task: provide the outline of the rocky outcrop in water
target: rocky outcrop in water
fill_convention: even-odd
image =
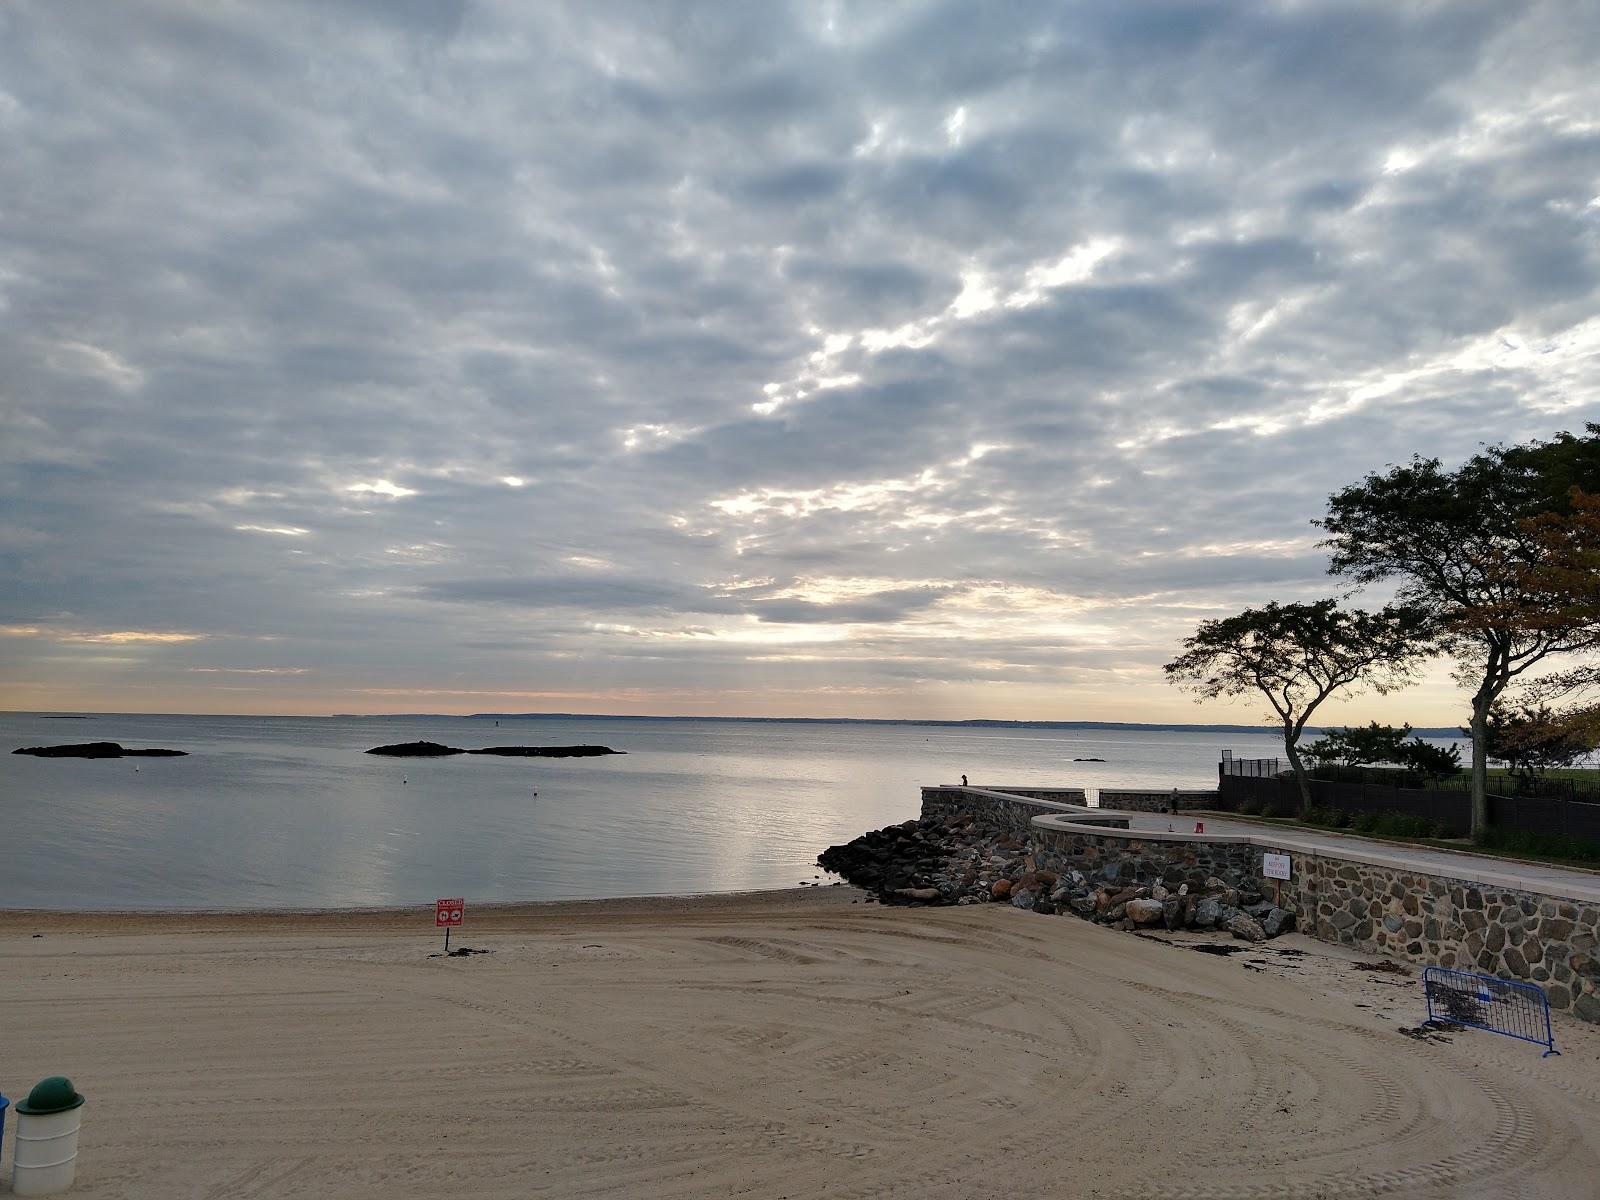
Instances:
[[[1032,842],[1016,833],[984,827],[965,812],[948,817],[926,817],[873,831],[849,843],[828,847],[817,863],[874,894],[885,904],[961,905],[1001,902],[1040,914],[1069,913],[1120,929],[1146,928],[1224,930],[1241,940],[1256,942],[1294,929],[1294,914],[1265,901],[1256,879],[1231,871],[1168,887],[1163,882],[1133,882],[1129,865],[1112,859],[1099,862],[1092,874],[1073,868],[1060,873],[1040,865]]]
[[[370,749],[366,753],[386,756],[407,757],[433,757],[463,754],[517,757],[544,757],[548,758],[587,757],[626,753],[606,747],[585,745],[536,747],[522,746],[508,746],[467,749],[451,747],[427,740],[381,746]]]
[[[12,753],[49,758],[74,758],[103,759],[129,757],[169,757],[188,756],[186,751],[157,748],[126,748],[114,742],[94,742],[82,744],[18,748]]]
[[[467,754],[521,757],[591,757],[626,753],[603,746],[575,745],[573,746],[535,747],[507,746],[503,747],[489,747],[467,750]]]

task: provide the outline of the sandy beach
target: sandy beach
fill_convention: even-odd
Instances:
[[[1414,977],[1357,969],[1369,960],[1294,936],[1229,957],[1001,906],[883,910],[844,887],[728,897],[473,908],[458,943],[494,953],[444,959],[428,913],[129,915],[0,914],[0,1089],[16,1100],[37,1077],[64,1072],[87,1094],[76,1197],[428,1196],[869,1197],[1575,1197],[1593,1195],[1600,1169],[1600,1029],[1558,1017],[1559,1057],[1541,1059],[1538,1047],[1474,1031],[1422,1042],[1399,1033],[1425,1015]],[[1,1159],[9,1188],[12,1117]]]

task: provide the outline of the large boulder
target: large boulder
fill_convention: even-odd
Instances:
[[[1161,901],[1153,899],[1132,899],[1127,902],[1125,913],[1126,918],[1141,926],[1153,925],[1162,922],[1164,913],[1164,906]]]
[[[1267,937],[1271,938],[1293,930],[1296,922],[1295,914],[1280,908],[1273,908],[1262,921],[1262,927]]]
[[[1168,930],[1177,930],[1183,928],[1185,904],[1182,898],[1172,897],[1162,903],[1162,910],[1163,923]]]
[[[1196,905],[1192,923],[1197,927],[1208,929],[1215,927],[1221,917],[1221,906],[1216,899],[1209,897],[1202,897]]]
[[[1255,943],[1263,942],[1267,936],[1261,924],[1245,912],[1240,911],[1235,913],[1229,921],[1227,927],[1229,931],[1235,938]]]

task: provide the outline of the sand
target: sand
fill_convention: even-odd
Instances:
[[[1356,970],[1358,957],[1296,937],[1226,959],[1063,917],[1043,918],[1002,906],[883,910],[845,887],[739,897],[470,909],[460,942],[494,954],[444,959],[426,913],[123,916],[0,914],[0,1087],[14,1099],[43,1074],[68,1073],[87,1095],[76,1197],[853,1197],[1590,1197],[1600,1189],[1600,1029],[1558,1017],[1560,1057],[1543,1059],[1535,1046],[1473,1031],[1423,1043],[1396,1032],[1423,1016],[1415,979]],[[3,1154],[8,1189],[12,1117]]]

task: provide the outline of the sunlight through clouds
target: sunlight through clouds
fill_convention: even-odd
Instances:
[[[305,705],[484,708],[495,695],[560,710],[694,701],[895,717],[970,703],[963,715],[1195,717],[1158,670],[1193,621],[1266,600],[1312,599],[1334,589],[1311,525],[1333,490],[1415,452],[1457,462],[1485,440],[1541,438],[1596,417],[1600,383],[1600,16],[1568,3],[1165,6],[693,5],[664,20],[634,8],[586,4],[70,5],[14,0],[0,42],[0,486],[8,500],[0,610],[7,686],[39,689],[70,659],[84,704],[137,663],[150,705],[209,687],[289,687]],[[1409,720],[1451,720],[1449,685],[1429,686]]]

